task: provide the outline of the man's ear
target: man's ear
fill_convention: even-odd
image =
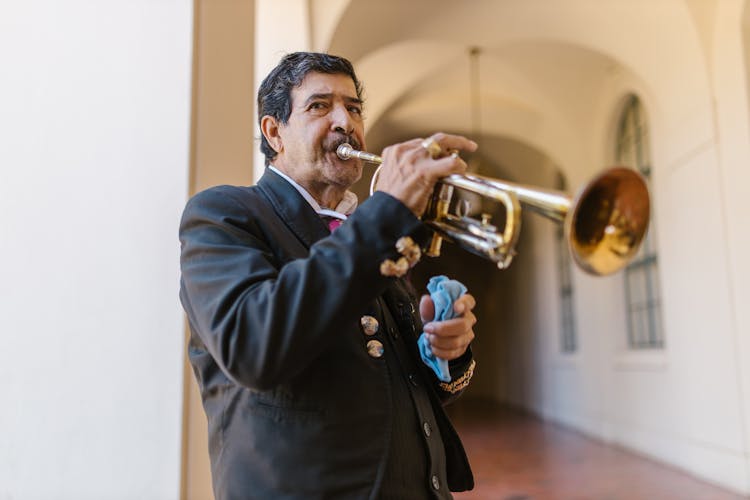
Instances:
[[[260,125],[261,131],[264,136],[273,150],[279,153],[283,150],[283,142],[279,132],[279,125],[276,119],[272,116],[268,115],[264,115],[261,119]]]

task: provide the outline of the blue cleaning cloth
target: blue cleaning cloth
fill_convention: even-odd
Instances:
[[[440,321],[454,318],[456,315],[453,309],[453,305],[454,301],[467,292],[467,288],[458,281],[450,279],[442,275],[432,277],[428,283],[427,288],[434,303],[435,309],[435,316],[433,321]],[[418,339],[418,345],[421,357],[424,363],[431,368],[442,382],[450,382],[451,380],[448,361],[437,357],[432,353],[430,344],[424,331]]]

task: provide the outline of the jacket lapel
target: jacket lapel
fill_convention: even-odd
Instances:
[[[297,190],[286,180],[271,170],[267,169],[258,183],[258,187],[262,190],[278,215],[290,229],[303,243],[308,248],[314,243],[330,234],[324,222]]]

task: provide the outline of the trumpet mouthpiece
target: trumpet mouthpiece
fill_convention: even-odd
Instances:
[[[354,149],[349,143],[344,143],[339,145],[336,151],[338,157],[343,160],[348,160],[352,158],[356,158],[365,162],[378,165],[382,164],[382,159],[380,156],[370,153]]]
[[[344,143],[339,145],[336,151],[338,157],[343,160],[349,160],[352,155],[353,148],[349,143]]]

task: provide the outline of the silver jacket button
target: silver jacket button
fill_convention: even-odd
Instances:
[[[436,476],[438,475],[433,475],[431,479],[432,485],[435,490],[439,490],[440,488],[440,482],[438,477]]]
[[[366,335],[373,335],[378,332],[379,326],[377,319],[371,316],[365,315],[360,320],[363,330]]]
[[[367,342],[367,350],[369,355],[374,358],[378,358],[382,357],[384,353],[384,349],[383,345],[380,341],[376,340],[371,340]]]

